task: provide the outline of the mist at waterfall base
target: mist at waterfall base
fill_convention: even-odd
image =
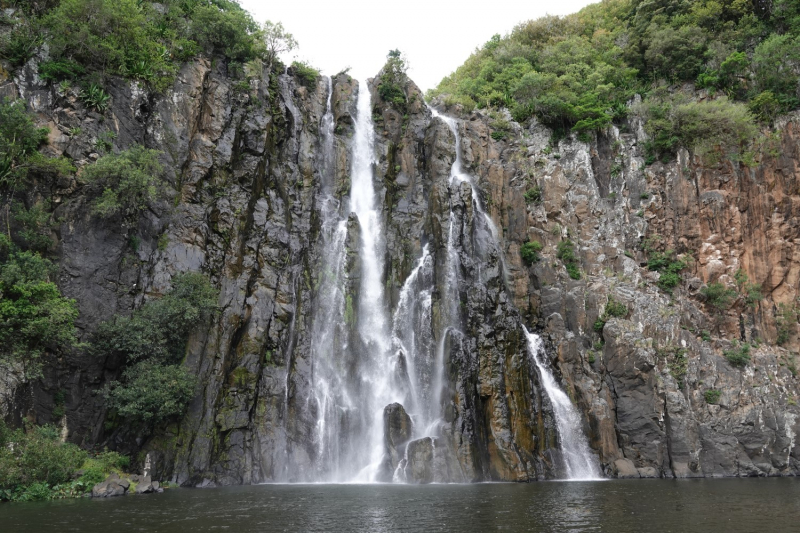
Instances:
[[[50,531],[91,533],[105,532],[116,523],[128,531],[173,533],[227,530],[247,532],[330,532],[377,533],[402,531],[451,533],[500,531],[512,533],[608,531],[618,533],[710,532],[747,533],[762,531],[777,533],[796,531],[800,507],[800,478],[727,479],[679,480],[617,480],[565,483],[420,485],[390,484],[366,485],[264,485],[203,489],[171,489],[162,494],[100,500],[80,499],[4,504],[0,506],[0,529],[5,533]]]
[[[407,480],[408,448],[423,439],[436,459],[437,441],[443,426],[442,409],[445,386],[445,343],[464,337],[458,306],[459,260],[455,242],[458,234],[466,231],[451,209],[449,214],[442,316],[440,331],[434,331],[432,316],[432,295],[434,288],[434,263],[429,244],[424,245],[414,267],[403,283],[395,309],[390,313],[383,276],[386,245],[374,175],[376,161],[371,96],[366,82],[359,83],[353,136],[349,146],[352,161],[349,196],[338,199],[334,182],[334,121],[331,106],[332,80],[328,80],[327,110],[321,121],[320,257],[322,271],[312,319],[314,367],[313,400],[316,405],[316,446],[318,457],[314,472],[300,472],[299,480],[333,483],[403,482]],[[542,340],[522,327],[527,338],[529,355],[535,362],[556,419],[562,469],[565,479],[599,479],[599,468],[582,432],[580,415],[560,388],[547,365]],[[476,252],[484,260],[491,252],[497,255],[506,280],[506,268],[495,224],[483,207],[476,184],[463,168],[458,121],[430,109],[433,118],[442,120],[454,135],[456,155],[448,178],[451,197],[468,186],[476,216]],[[403,438],[396,449],[387,444],[391,413],[402,421],[408,418],[411,428],[400,430]],[[359,266],[355,275],[347,267],[356,254]],[[348,246],[357,252],[348,258]]]

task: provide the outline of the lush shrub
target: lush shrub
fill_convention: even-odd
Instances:
[[[234,0],[214,0],[207,3],[195,3],[196,7],[191,11],[192,25],[192,36],[197,42],[200,48],[210,53],[221,53],[234,61],[245,62],[265,55],[265,50],[259,27],[250,14],[241,8]]]
[[[650,250],[648,260],[648,270],[660,272],[659,279],[657,283],[659,287],[667,293],[671,293],[674,288],[680,283],[681,277],[679,272],[687,266],[685,262],[677,259],[673,250],[668,250],[661,252]]]
[[[407,100],[404,88],[407,78],[407,64],[405,59],[399,50],[391,50],[388,54],[386,63],[381,71],[378,88],[378,92],[383,100],[393,106],[399,109],[404,110]]]
[[[26,431],[9,429],[0,419],[0,500],[28,501],[80,496],[90,491],[95,484],[101,482],[113,471],[120,472],[129,466],[129,458],[118,453],[106,451],[93,456],[71,443],[61,443],[59,439],[59,429],[52,426],[29,426]]]
[[[581,275],[577,258],[574,251],[574,243],[568,239],[567,240],[559,242],[557,246],[557,258],[561,259],[564,264],[570,278],[577,280],[581,279]]]
[[[167,364],[173,364],[181,361],[184,355],[186,340],[190,332],[216,309],[217,293],[203,275],[198,273],[186,273],[175,276],[172,281],[172,288],[163,297],[150,300],[129,317],[117,315],[109,321],[101,324],[94,336],[92,343],[94,351],[100,356],[119,355],[129,362],[151,359]]]
[[[311,88],[316,84],[321,72],[305,62],[294,61],[291,66],[294,74],[300,81],[301,85]]]
[[[104,391],[108,406],[115,411],[117,415],[129,421],[147,427],[151,427],[184,414],[187,406],[193,396],[196,380],[185,367],[178,365],[163,365],[152,359],[133,364],[124,371],[121,382],[112,382]]]
[[[23,187],[30,175],[50,175],[65,174],[74,170],[65,159],[56,159],[46,158],[37,150],[47,138],[49,132],[48,128],[39,128],[35,126],[33,118],[26,110],[24,101],[4,99],[0,103],[0,189],[13,190]]]
[[[660,90],[652,93],[644,102],[640,109],[647,120],[644,130],[651,136],[646,149],[662,159],[672,157],[679,147],[683,147],[705,156],[717,157],[720,152],[725,155],[742,153],[754,139],[758,133],[754,119],[746,105],[732,102],[724,97],[709,101],[693,102],[688,95],[681,93],[670,93]]]
[[[36,376],[40,371],[40,357],[47,351],[56,351],[70,347],[76,342],[74,322],[77,317],[77,307],[74,300],[63,298],[57,286],[50,279],[56,273],[52,263],[35,252],[18,250],[4,234],[0,239],[0,362],[22,362],[29,376]]]
[[[52,426],[30,427],[28,432],[8,429],[0,419],[0,500],[23,499],[49,499],[52,495],[51,487],[70,481],[75,471],[83,464],[87,457],[87,453],[73,444],[59,442],[58,429]]]
[[[543,248],[542,244],[537,241],[530,241],[523,244],[520,249],[520,253],[523,260],[529,266],[536,262],[538,262],[541,258],[539,254]]]
[[[722,390],[710,389],[705,391],[704,395],[705,401],[709,404],[717,404],[721,398]]]
[[[741,345],[734,341],[734,346],[729,350],[725,350],[722,352],[731,365],[739,367],[746,366],[750,359],[750,345],[746,343]]]
[[[158,160],[160,152],[136,146],[123,152],[104,156],[92,165],[86,167],[81,177],[87,183],[90,190],[100,194],[93,204],[93,212],[102,217],[110,217],[118,214],[128,218],[133,218],[159,197],[157,184],[164,171]]]
[[[731,304],[738,294],[734,289],[730,289],[723,284],[718,282],[710,283],[702,288],[700,292],[705,298],[707,303],[711,306],[718,312],[726,310]]]
[[[182,415],[193,394],[196,381],[180,363],[184,356],[188,337],[192,330],[204,322],[216,307],[217,294],[205,277],[197,273],[188,273],[173,277],[172,288],[162,298],[149,301],[129,317],[117,316],[99,327],[93,339],[93,350],[100,356],[122,358],[128,363],[120,381],[113,381],[104,390],[108,405],[118,416],[146,430],[175,417]]]
[[[542,189],[538,185],[527,190],[524,194],[525,201],[528,203],[540,203],[542,199]]]

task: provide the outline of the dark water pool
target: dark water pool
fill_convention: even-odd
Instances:
[[[145,531],[172,532],[220,531],[249,532],[318,532],[329,531],[366,532],[412,531],[433,532],[473,532],[492,531],[525,532],[601,531],[614,532],[800,532],[800,478],[765,479],[653,480],[586,482],[547,482],[528,484],[433,485],[425,486],[385,485],[268,485],[210,489],[175,489],[159,495],[132,496],[107,500],[84,499],[0,505],[0,532],[122,532]]]

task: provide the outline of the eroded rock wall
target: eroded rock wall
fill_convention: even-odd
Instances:
[[[633,115],[622,131],[615,126],[584,143],[570,137],[551,145],[551,132],[536,123],[524,128],[510,121],[505,135],[493,135],[499,119],[479,112],[460,117],[463,159],[498,230],[500,253],[484,241],[468,183],[450,184],[456,141],[446,123],[430,114],[413,82],[404,87],[409,100],[403,111],[381,100],[375,79],[369,82],[377,140],[374,183],[381,200],[386,246],[384,281],[391,308],[426,243],[434,258],[433,333],[446,355],[441,437],[415,445],[413,476],[420,481],[534,480],[558,475],[557,436],[551,410],[526,345],[523,324],[544,334],[561,381],[585,417],[584,429],[607,474],[628,477],[786,475],[798,472],[798,387],[791,350],[798,348],[796,335],[777,348],[776,306],[797,300],[800,257],[794,246],[798,227],[798,116],[779,122],[777,142],[754,169],[728,162],[711,166],[683,151],[673,163],[645,166],[641,122]],[[318,468],[311,326],[320,274],[320,190],[330,179],[346,213],[357,83],[344,74],[332,80],[331,106],[336,124],[332,176],[322,176],[320,125],[329,91],[326,80],[305,88],[290,73],[251,80],[248,89],[228,75],[225,63],[200,60],[183,66],[172,91],[156,96],[127,81],[111,83],[112,107],[103,117],[84,108],[76,96],[40,81],[34,60],[1,90],[24,97],[52,131],[48,150],[85,164],[99,157],[98,145],[112,132],[114,150],[138,143],[161,150],[168,181],[167,196],[144,213],[135,227],[101,221],[92,215],[77,179],[55,185],[60,288],[80,305],[79,327],[85,336],[114,313],[125,313],[167,290],[172,276],[182,271],[204,271],[220,291],[220,312],[190,338],[185,364],[200,378],[197,393],[184,419],[146,439],[108,422],[98,388],[118,375],[122,363],[75,352],[49,364],[42,381],[24,384],[9,374],[0,387],[5,418],[51,422],[54,392],[66,391],[66,438],[87,446],[104,443],[123,451],[150,455],[156,475],[185,484],[313,480]],[[704,282],[731,283],[739,267],[764,289],[765,298],[750,308],[741,299],[716,315],[699,294]],[[692,259],[672,296],[657,287],[658,274],[647,270],[643,239]],[[451,213],[460,271],[456,306],[461,335],[446,332],[446,265]],[[759,343],[745,369],[733,368],[721,354],[735,340]],[[565,238],[573,240],[583,279],[570,279],[555,249]],[[600,333],[593,328],[610,296],[628,306],[627,316],[609,319]],[[543,243],[542,260],[529,267],[521,263],[520,246],[529,239]],[[348,272],[358,275],[357,224],[350,224]],[[541,201],[525,201],[524,192],[540,186]],[[722,391],[717,403],[706,402],[707,390]]]

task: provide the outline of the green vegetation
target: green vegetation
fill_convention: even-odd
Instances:
[[[40,256],[38,252],[20,250],[6,235],[0,234],[0,363],[21,363],[29,377],[35,377],[41,370],[40,359],[44,354],[71,346],[76,342],[74,322],[77,317],[77,307],[74,301],[62,297],[58,288],[52,280],[55,274],[55,267],[50,261]]]
[[[750,360],[750,352],[751,346],[747,343],[741,345],[736,341],[734,341],[733,346],[730,350],[724,350],[723,353],[726,358],[731,365],[739,367],[745,366]]]
[[[669,249],[663,252],[652,250],[647,244],[645,247],[648,252],[648,261],[647,265],[649,270],[659,272],[660,274],[657,284],[663,290],[668,293],[672,293],[673,289],[680,283],[681,277],[679,273],[687,266],[685,262],[677,259],[674,251]]]
[[[293,72],[298,78],[301,84],[302,85],[308,88],[312,88],[316,84],[320,74],[319,70],[316,69],[305,62],[294,61],[291,66]]]
[[[777,338],[776,343],[780,345],[784,344],[790,339],[792,334],[796,332],[798,321],[800,318],[800,309],[797,302],[794,302],[790,305],[783,303],[778,306],[778,310],[776,314]]]
[[[127,219],[133,219],[151,203],[158,198],[158,182],[163,174],[163,169],[158,160],[160,152],[137,146],[117,154],[110,154],[102,157],[95,164],[86,167],[81,177],[87,184],[89,191],[99,195],[93,205],[94,213],[105,218],[120,215]]]
[[[739,293],[747,307],[755,307],[757,303],[763,299],[762,288],[760,284],[749,283],[749,279],[746,273],[740,267],[735,274],[734,277]]]
[[[568,239],[558,243],[557,248],[557,258],[561,259],[565,266],[570,278],[577,280],[581,279],[581,274],[579,269],[577,256],[575,255],[574,248],[574,243]]]
[[[26,186],[33,177],[51,178],[58,175],[67,174],[75,170],[64,158],[55,159],[46,157],[37,150],[46,140],[49,132],[48,128],[36,128],[33,117],[27,112],[24,101],[4,99],[0,103],[0,191],[13,192]]]
[[[679,146],[716,157],[741,153],[756,134],[755,119],[767,121],[800,105],[797,88],[800,77],[800,8],[795,0],[775,0],[767,2],[704,0],[604,0],[567,17],[546,17],[520,24],[507,36],[495,35],[427,96],[443,95],[447,104],[462,104],[468,111],[475,107],[507,107],[519,122],[534,116],[553,129],[556,137],[603,128],[628,114],[627,103],[635,93],[645,94],[642,110],[648,119],[650,161],[671,157]],[[695,103],[684,93],[669,94],[659,86],[689,82],[709,91],[712,98]]]
[[[278,54],[297,47],[293,38],[281,25],[268,22],[261,28],[235,0],[165,0],[157,4],[135,0],[62,0],[58,2],[19,2],[22,9],[4,23],[15,25],[13,30],[0,41],[0,56],[9,60],[16,67],[26,62],[45,41],[49,49],[49,60],[41,65],[42,78],[55,81],[76,80],[101,86],[109,74],[143,81],[159,91],[170,86],[181,63],[199,54],[222,55],[232,62],[240,65],[255,60],[266,60],[271,70]]]
[[[687,350],[673,345],[663,347],[656,347],[656,353],[658,357],[664,359],[671,376],[676,380],[679,389],[683,390],[685,386],[685,377],[688,370],[688,365]]]
[[[628,315],[629,309],[622,303],[617,301],[611,296],[610,296],[602,314],[594,323],[593,328],[595,331],[602,334],[602,332],[608,320],[612,317],[622,318]]]
[[[187,273],[173,277],[171,290],[161,298],[149,301],[129,317],[117,316],[99,327],[93,339],[93,349],[98,355],[121,358],[128,363],[120,381],[111,382],[103,391],[109,405],[115,415],[144,429],[148,429],[182,414],[193,394],[196,379],[181,365],[189,335],[194,328],[205,321],[216,308],[217,293],[202,274]]]
[[[666,88],[662,87],[652,91],[639,110],[646,120],[645,129],[650,138],[645,147],[649,160],[653,161],[657,158],[667,161],[674,156],[678,148],[683,147],[712,160],[719,157],[720,152],[727,155],[737,155],[743,153],[756,136],[758,131],[748,107],[744,104],[731,101],[724,96],[708,101],[692,102],[692,96],[682,92],[669,92]]]
[[[5,193],[4,219],[5,227],[0,236],[0,364],[21,364],[28,378],[36,377],[41,371],[41,358],[46,353],[68,348],[76,343],[74,320],[78,317],[75,301],[63,298],[54,282],[56,268],[44,255],[51,247],[48,206],[45,201],[28,206],[14,198],[15,193],[23,190],[36,180],[48,185],[54,176],[74,170],[65,159],[53,159],[45,157],[37,150],[49,133],[46,128],[37,128],[21,101],[6,100],[0,102],[0,191]]]
[[[722,391],[714,389],[710,389],[705,391],[704,395],[705,401],[709,404],[717,404],[721,397]]]
[[[523,244],[520,249],[520,253],[522,258],[525,263],[529,266],[536,262],[538,262],[541,258],[539,254],[543,247],[541,243],[537,241],[530,241]]]
[[[542,189],[538,185],[527,190],[524,194],[524,198],[527,203],[540,203],[542,200]]]
[[[391,50],[387,56],[387,61],[382,70],[380,76],[378,88],[378,92],[383,100],[397,109],[404,112],[407,104],[407,97],[404,89],[407,78],[407,63],[400,50]]]
[[[730,289],[723,284],[718,282],[710,283],[702,288],[700,292],[706,299],[706,301],[718,314],[729,308],[731,304],[737,296],[736,290]]]
[[[10,429],[0,419],[0,501],[20,501],[43,500],[79,496],[90,491],[93,485],[103,480],[109,473],[128,467],[129,459],[114,452],[106,452],[93,456],[73,444],[60,442],[58,428],[51,426],[28,426],[27,431]],[[75,474],[79,469],[83,472],[76,478]]]

